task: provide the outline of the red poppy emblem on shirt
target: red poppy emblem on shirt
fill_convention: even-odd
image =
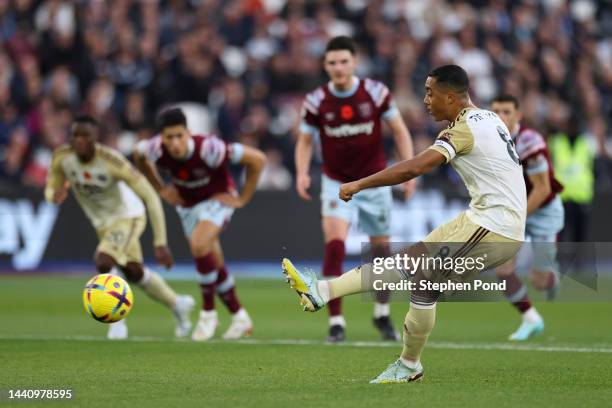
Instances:
[[[84,178],[87,180],[91,179],[91,174],[89,172],[85,172],[84,174]]]
[[[340,115],[342,119],[347,120],[352,119],[354,115],[354,112],[352,106],[347,105],[343,105],[345,106],[342,106],[340,111]]]
[[[180,178],[182,180],[187,180],[189,177],[189,172],[185,169],[180,169],[178,173],[178,178]]]

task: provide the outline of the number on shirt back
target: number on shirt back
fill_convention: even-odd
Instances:
[[[497,130],[499,135],[504,143],[506,143],[507,150],[509,155],[513,161],[517,164],[520,164],[519,158],[515,148],[515,146],[514,142],[501,126],[497,126]]]

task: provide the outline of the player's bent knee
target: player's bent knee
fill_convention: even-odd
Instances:
[[[546,271],[532,270],[529,275],[529,279],[532,285],[538,290],[545,290],[549,288],[549,277],[552,271]]]
[[[144,271],[142,265],[134,262],[129,262],[126,266],[121,268],[124,274],[126,279],[131,283],[137,283],[141,281],[144,275]]]
[[[96,268],[99,273],[109,273],[115,265],[116,263],[113,258],[109,255],[104,253],[98,252],[95,257],[95,262]]]
[[[212,253],[212,248],[210,245],[206,244],[195,244],[191,246],[191,251],[193,256],[196,257],[205,257]]]

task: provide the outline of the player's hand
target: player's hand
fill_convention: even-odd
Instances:
[[[240,197],[234,194],[228,193],[222,193],[211,196],[211,198],[220,202],[230,207],[237,209],[244,207],[245,203]]]
[[[403,183],[402,187],[404,192],[404,199],[407,200],[415,193],[416,189],[416,179],[412,179],[408,181],[404,183]]]
[[[172,185],[163,186],[159,192],[160,197],[169,204],[173,206],[178,206],[176,205],[184,206],[184,201],[180,195],[177,189]]]
[[[68,190],[70,185],[68,181],[65,181],[63,185],[54,192],[53,199],[53,203],[58,205],[63,203],[66,199],[68,195]]]
[[[312,200],[312,198],[308,192],[307,190],[310,188],[311,183],[311,179],[309,175],[305,174],[306,175],[298,175],[297,177],[296,184],[296,188],[299,196],[305,200]]]
[[[158,263],[159,264],[165,266],[168,270],[172,267],[174,262],[172,254],[168,246],[164,245],[165,246],[156,246],[154,249],[155,257]]]
[[[360,190],[358,183],[358,181],[356,181],[347,183],[341,185],[339,193],[339,198],[344,201],[347,202],[351,200],[354,194],[358,193]]]

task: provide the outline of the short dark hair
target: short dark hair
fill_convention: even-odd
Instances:
[[[91,115],[85,114],[80,114],[73,118],[72,123],[75,124],[87,124],[97,128],[99,125],[96,119],[94,119]]]
[[[163,111],[159,116],[157,122],[157,127],[160,132],[165,128],[168,127],[181,125],[187,127],[187,120],[185,115],[180,108],[173,108]]]
[[[465,70],[457,65],[446,65],[435,68],[427,75],[430,77],[436,78],[437,84],[450,87],[450,88],[459,93],[466,93],[469,88],[469,79]]]
[[[353,55],[355,55],[357,49],[355,41],[351,38],[347,36],[336,36],[329,40],[326,46],[325,53],[330,51],[345,50],[349,51]]]
[[[515,96],[508,94],[498,94],[491,102],[491,103],[495,103],[496,102],[500,103],[504,103],[508,102],[513,103],[516,109],[520,109],[519,108],[520,105],[518,100]]]

